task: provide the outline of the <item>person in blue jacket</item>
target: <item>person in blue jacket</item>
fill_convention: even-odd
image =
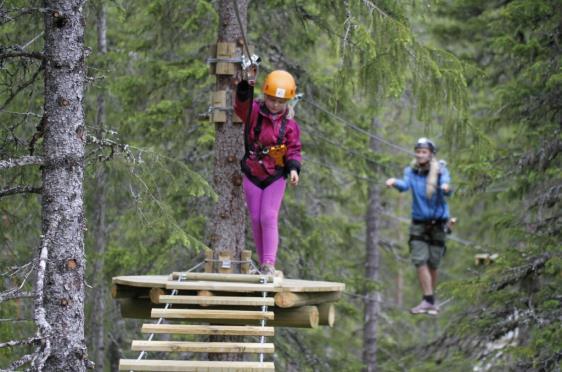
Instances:
[[[438,315],[439,309],[436,303],[434,293],[437,281],[437,272],[441,259],[445,252],[445,243],[447,224],[449,220],[449,211],[446,199],[451,193],[449,172],[444,161],[437,161],[436,156],[436,146],[432,141],[426,138],[420,138],[415,145],[415,158],[411,165],[405,168],[403,179],[390,178],[386,182],[386,186],[403,192],[411,190],[412,196],[412,222],[410,226],[409,237],[410,254],[412,262],[415,266],[423,296],[421,303],[410,310],[411,314],[423,314]]]

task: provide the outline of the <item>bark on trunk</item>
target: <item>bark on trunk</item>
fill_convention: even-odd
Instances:
[[[104,321],[107,295],[106,284],[104,278],[104,257],[107,240],[106,211],[106,172],[104,163],[98,163],[95,175],[94,198],[94,224],[93,228],[94,238],[94,264],[93,275],[94,281],[92,323],[92,343],[93,351],[92,353],[95,364],[95,371],[104,372],[105,340],[105,332]],[[101,0],[97,5],[97,34],[98,52],[102,55],[107,54],[106,31],[106,15],[104,3]],[[105,94],[103,88],[97,97],[97,108],[96,119],[97,137],[102,139],[105,122]]]
[[[368,203],[366,217],[366,256],[365,275],[367,283],[372,283],[379,280],[380,253],[378,248],[380,236],[380,218],[382,211],[380,199],[380,186],[376,183],[370,183],[368,193]],[[363,371],[373,372],[377,370],[377,336],[378,320],[380,309],[381,296],[379,292],[375,290],[367,288],[365,292],[364,309],[364,330]],[[378,120],[374,119],[372,125],[372,132],[376,134],[380,126]],[[379,149],[378,142],[371,140],[371,149],[376,153]]]
[[[242,186],[242,176],[238,159],[242,159],[244,151],[243,125],[232,123],[232,114],[228,114],[226,123],[216,124],[215,153],[213,181],[215,190],[220,197],[214,208],[210,237],[210,245],[213,249],[217,258],[220,252],[228,251],[233,259],[240,259],[240,255],[245,246],[245,222],[246,214]],[[240,55],[242,55],[242,32],[240,28],[232,0],[219,0],[219,20],[218,41],[238,43]],[[216,91],[226,90],[226,107],[233,107],[231,101],[233,88],[232,83],[232,77],[227,75],[216,75]],[[247,30],[247,9],[249,0],[237,0],[238,9],[243,29]],[[209,360],[241,360],[241,356],[237,354],[209,354]],[[238,337],[211,337],[211,341],[239,341]]]
[[[44,164],[42,174],[43,187],[42,210],[42,226],[45,235],[54,221],[58,220],[49,249],[45,278],[44,303],[47,321],[52,326],[51,353],[45,364],[45,371],[84,371],[86,367],[86,347],[84,337],[84,274],[85,268],[84,249],[83,172],[85,134],[83,105],[84,93],[84,21],[82,11],[83,1],[74,0],[45,1],[45,9],[50,9],[45,14],[45,94],[44,111],[47,119],[44,137]]]
[[[210,245],[218,256],[218,252],[227,251],[231,252],[231,257],[238,259],[245,245],[244,223],[246,216],[242,185],[242,177],[238,160],[242,158],[244,150],[243,139],[243,125],[232,123],[232,115],[227,115],[226,123],[216,124],[215,153],[213,181],[216,192],[219,196],[219,200],[214,209],[210,235]],[[220,0],[219,5],[219,20],[218,41],[225,42],[237,42],[241,40],[242,35],[231,0]],[[225,90],[227,99],[226,107],[232,107],[231,93],[234,88],[232,84],[232,77],[227,75],[216,75],[216,91]],[[243,27],[246,27],[248,0],[238,0],[238,5]]]

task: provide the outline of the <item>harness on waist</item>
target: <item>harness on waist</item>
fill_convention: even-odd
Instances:
[[[246,126],[245,131],[246,152],[250,155],[256,156],[257,160],[261,160],[266,156],[270,156],[274,160],[276,167],[284,167],[284,157],[287,151],[287,147],[282,143],[285,135],[287,120],[286,116],[283,117],[276,145],[270,146],[264,146],[259,141],[259,137],[261,132],[263,121],[263,116],[258,113],[258,117],[256,125],[254,129],[254,136],[256,140],[254,143],[250,144],[249,133],[249,125]]]

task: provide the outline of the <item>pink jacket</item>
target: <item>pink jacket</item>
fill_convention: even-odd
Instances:
[[[300,129],[296,121],[285,118],[286,112],[279,114],[273,114],[269,112],[263,102],[256,100],[250,101],[254,89],[245,81],[238,83],[234,108],[235,112],[245,124],[245,134],[246,152],[244,157],[241,161],[241,167],[244,174],[258,187],[265,188],[281,177],[286,177],[292,169],[300,173],[302,158],[301,152]],[[286,121],[285,132],[281,141],[287,148],[284,167],[276,167],[274,159],[267,155],[263,156],[260,151],[260,146],[274,146],[278,144],[279,136],[284,118]],[[259,138],[256,138],[256,128],[261,117],[261,129],[259,133]],[[251,116],[247,128],[247,115],[252,102]]]

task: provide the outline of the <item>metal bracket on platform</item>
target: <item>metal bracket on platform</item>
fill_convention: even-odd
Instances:
[[[221,261],[221,268],[226,269],[230,269],[231,267],[232,261],[230,259],[226,259]]]

